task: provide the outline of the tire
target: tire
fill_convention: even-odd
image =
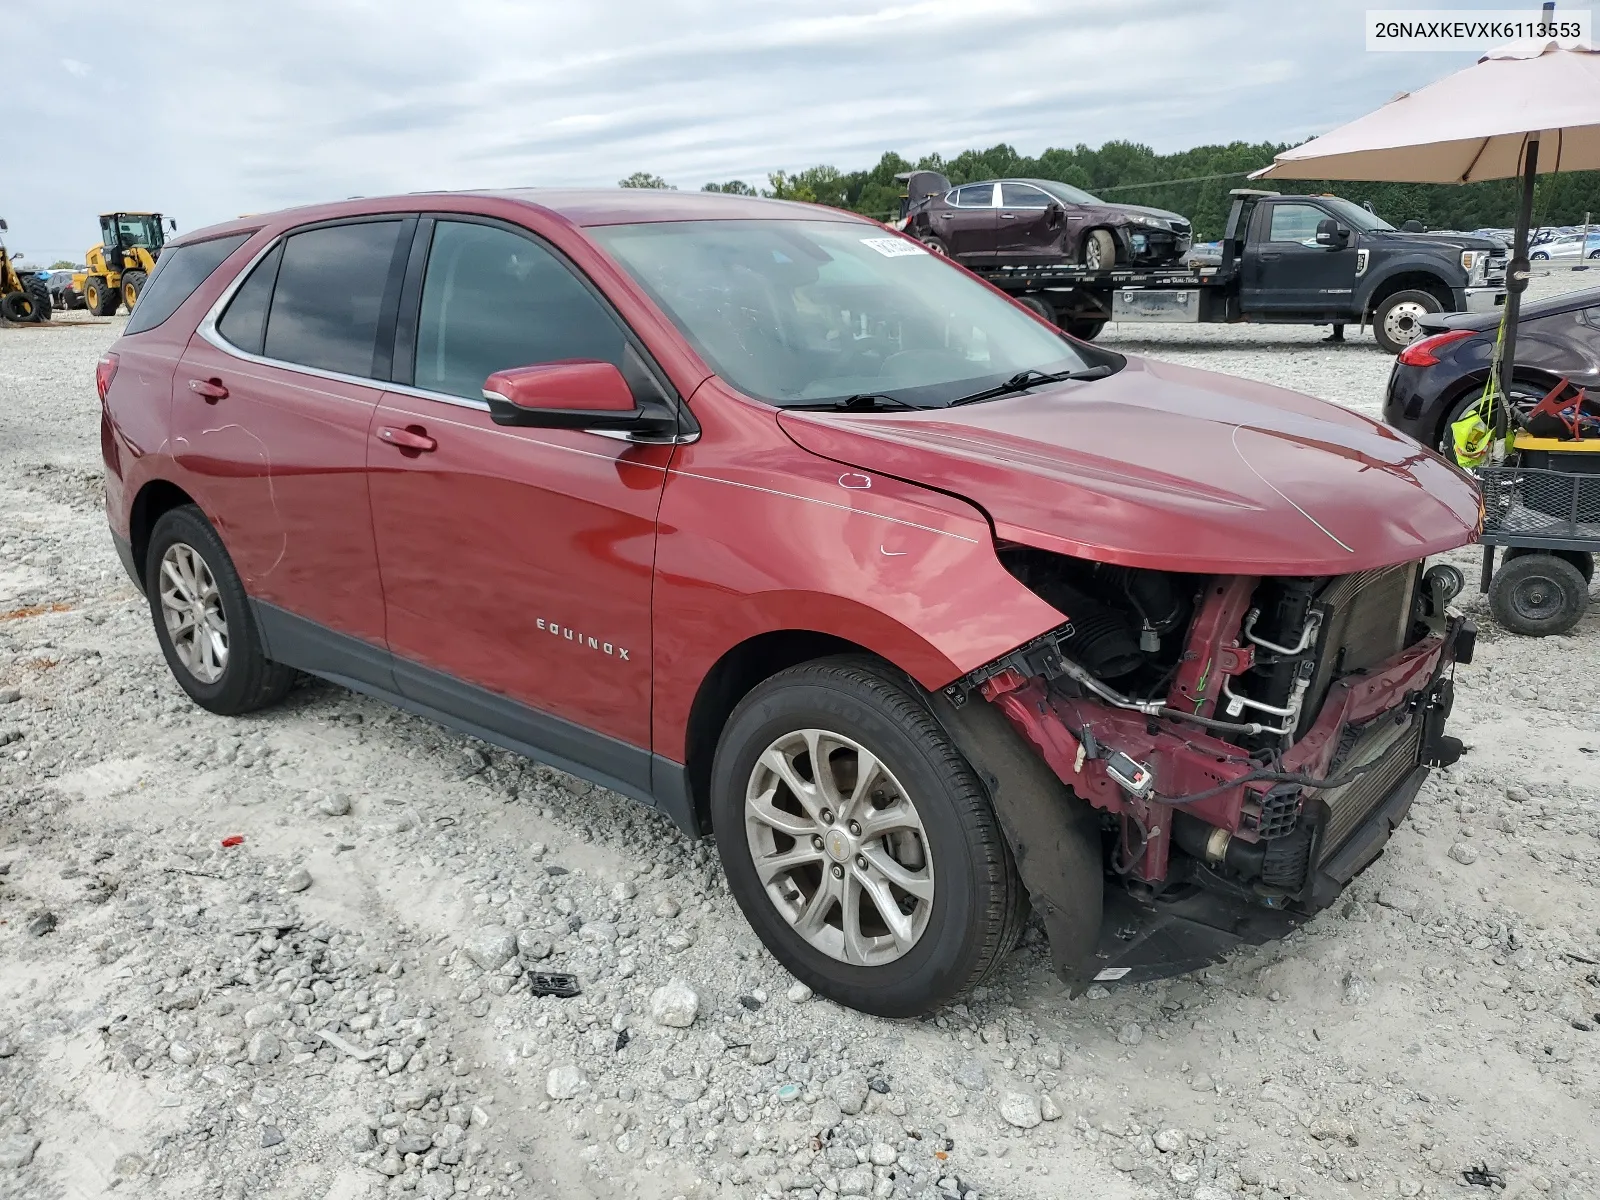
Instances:
[[[101,316],[111,316],[115,314],[120,300],[120,294],[109,287],[105,276],[91,275],[85,281],[83,288],[83,296],[86,309],[94,315]]]
[[[930,236],[922,239],[922,244],[934,255],[947,258],[951,257],[947,246],[938,236]]]
[[[1544,251],[1535,251],[1530,254],[1530,261],[1549,261],[1550,255]]]
[[[1435,448],[1448,462],[1457,463],[1451,427],[1464,416],[1467,410],[1479,402],[1482,394],[1482,385],[1475,385],[1451,406],[1437,432]],[[1513,380],[1511,392],[1513,404],[1520,408],[1530,408],[1542,398],[1548,389],[1524,380]],[[1526,401],[1524,406],[1518,401]]]
[[[1048,299],[1036,294],[1024,294],[1011,297],[1018,303],[1054,325],[1057,319],[1054,306]]]
[[[53,316],[53,304],[51,296],[47,288],[36,286],[28,291],[34,302],[32,319],[36,322],[42,323],[51,320]]]
[[[294,670],[266,659],[262,641],[241,581],[216,531],[196,506],[186,505],[165,512],[154,526],[143,566],[145,587],[158,642],[176,680],[197,705],[219,715],[240,715],[278,703],[287,694],[295,678]],[[186,612],[193,630],[197,611],[204,611],[204,627],[221,637],[182,636],[175,645],[173,633],[185,634],[181,621]],[[182,603],[193,596],[199,605]]]
[[[1595,565],[1593,553],[1585,551],[1563,550],[1540,551],[1529,548],[1511,548],[1506,551],[1503,561],[1508,562],[1514,559],[1538,553],[1546,553],[1570,563],[1579,571],[1586,585],[1593,583]]]
[[[145,285],[147,277],[146,273],[142,271],[129,271],[122,274],[121,287],[121,299],[127,310],[131,313]]]
[[[1417,321],[1421,316],[1441,311],[1443,306],[1437,297],[1428,292],[1416,290],[1404,290],[1389,295],[1380,302],[1374,312],[1372,324],[1375,340],[1387,354],[1397,355],[1421,335],[1421,328]]]
[[[1585,613],[1588,604],[1587,585],[1579,568],[1569,561],[1546,553],[1534,552],[1514,557],[1503,565],[1493,578],[1489,592],[1489,606],[1497,621],[1511,631],[1528,636],[1546,636],[1564,633],[1573,628]]]
[[[1084,341],[1092,341],[1103,329],[1107,322],[1105,319],[1091,318],[1076,318],[1065,321],[1062,327],[1069,335]]]
[[[1109,270],[1117,264],[1117,245],[1113,234],[1109,230],[1099,229],[1087,234],[1082,244],[1081,253],[1083,266],[1091,270]]]
[[[17,290],[0,297],[0,316],[6,321],[14,323],[26,323],[35,319],[34,314],[35,301],[30,294]]]
[[[1588,252],[1586,257],[1591,260],[1600,260],[1600,248]]]
[[[721,735],[711,780],[711,821],[731,891],[757,935],[780,962],[816,992],[847,1006],[882,1017],[908,1017],[930,1012],[990,976],[1016,942],[1027,915],[1026,895],[998,820],[973,770],[911,686],[870,658],[843,655],[802,664],[765,680],[739,703]],[[878,763],[878,785],[859,807],[838,812],[811,779],[809,746],[829,745],[830,776],[839,808],[865,753]],[[893,851],[886,835],[855,837],[851,821],[869,811],[881,821],[900,813]],[[757,852],[770,856],[800,854],[792,866],[769,873],[770,892],[756,870]],[[892,902],[902,923],[898,939],[862,881]],[[766,800],[764,811],[795,832],[781,833],[746,802],[751,793]],[[857,908],[853,939],[847,939],[844,898],[854,895]],[[782,763],[809,799],[806,806],[773,765]],[[890,889],[881,863],[918,892]],[[810,938],[795,927],[809,913],[818,918]],[[811,812],[832,814],[832,823],[817,823]]]

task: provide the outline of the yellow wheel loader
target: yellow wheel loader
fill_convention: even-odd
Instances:
[[[16,323],[38,322],[50,319],[51,307],[46,273],[16,267],[2,239],[0,239],[0,321]],[[0,218],[0,234],[8,229],[7,223]]]
[[[164,221],[162,213],[144,212],[120,212],[101,215],[102,244],[92,247],[86,256],[87,271],[73,275],[73,286],[83,298],[89,312],[102,316],[114,315],[123,304],[131,311],[163,247],[167,230],[176,230],[176,221]]]

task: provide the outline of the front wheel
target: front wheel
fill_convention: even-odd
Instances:
[[[762,942],[786,968],[820,994],[858,1010],[886,1017],[918,1016],[946,1003],[993,972],[1016,941],[1027,910],[1024,890],[995,814],[973,771],[910,686],[867,657],[836,657],[803,664],[760,683],[736,708],[721,736],[712,773],[710,816],[731,892]]]
[[[1082,261],[1084,266],[1090,270],[1107,270],[1116,265],[1117,251],[1116,241],[1112,233],[1103,229],[1091,231],[1085,238],[1082,249]]]
[[[261,637],[242,583],[220,538],[198,507],[187,504],[164,513],[153,528],[144,566],[145,588],[159,644],[177,682],[199,706],[219,715],[238,715],[275,704],[287,694],[294,680],[294,670],[266,659]]]
[[[1404,290],[1386,297],[1378,304],[1373,317],[1373,332],[1378,345],[1387,353],[1397,355],[1422,335],[1421,320],[1424,316],[1440,312],[1443,306],[1437,297],[1428,292],[1417,290]]]
[[[935,236],[930,236],[922,239],[922,243],[933,255],[949,258],[950,254],[947,245],[939,238]]]
[[[146,273],[142,271],[128,271],[123,274],[121,284],[121,292],[122,302],[131,313],[146,282]]]
[[[1106,319],[1094,318],[1070,318],[1063,323],[1062,327],[1066,333],[1083,341],[1092,341],[1103,329],[1106,323]]]

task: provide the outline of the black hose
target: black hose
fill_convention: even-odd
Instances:
[[[1325,776],[1319,779],[1299,773],[1263,770],[1255,770],[1206,790],[1177,797],[1159,796],[1159,802],[1168,805],[1179,805],[1195,803],[1235,787],[1254,782],[1288,783],[1311,789],[1327,789],[1345,786],[1376,766],[1376,762],[1361,765],[1338,776]]]

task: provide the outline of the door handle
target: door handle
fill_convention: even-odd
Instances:
[[[1001,219],[1009,219],[1007,220],[1015,219],[1015,215],[1011,213],[1001,213]]]
[[[1282,257],[1281,253],[1273,252],[1271,253],[1263,253],[1259,254],[1260,261],[1278,261]]]
[[[189,379],[188,386],[191,391],[205,399],[207,403],[214,403],[229,396],[229,389],[217,379]]]
[[[420,452],[431,452],[437,449],[437,441],[415,427],[406,428],[382,427],[376,432],[379,439],[404,451]]]

